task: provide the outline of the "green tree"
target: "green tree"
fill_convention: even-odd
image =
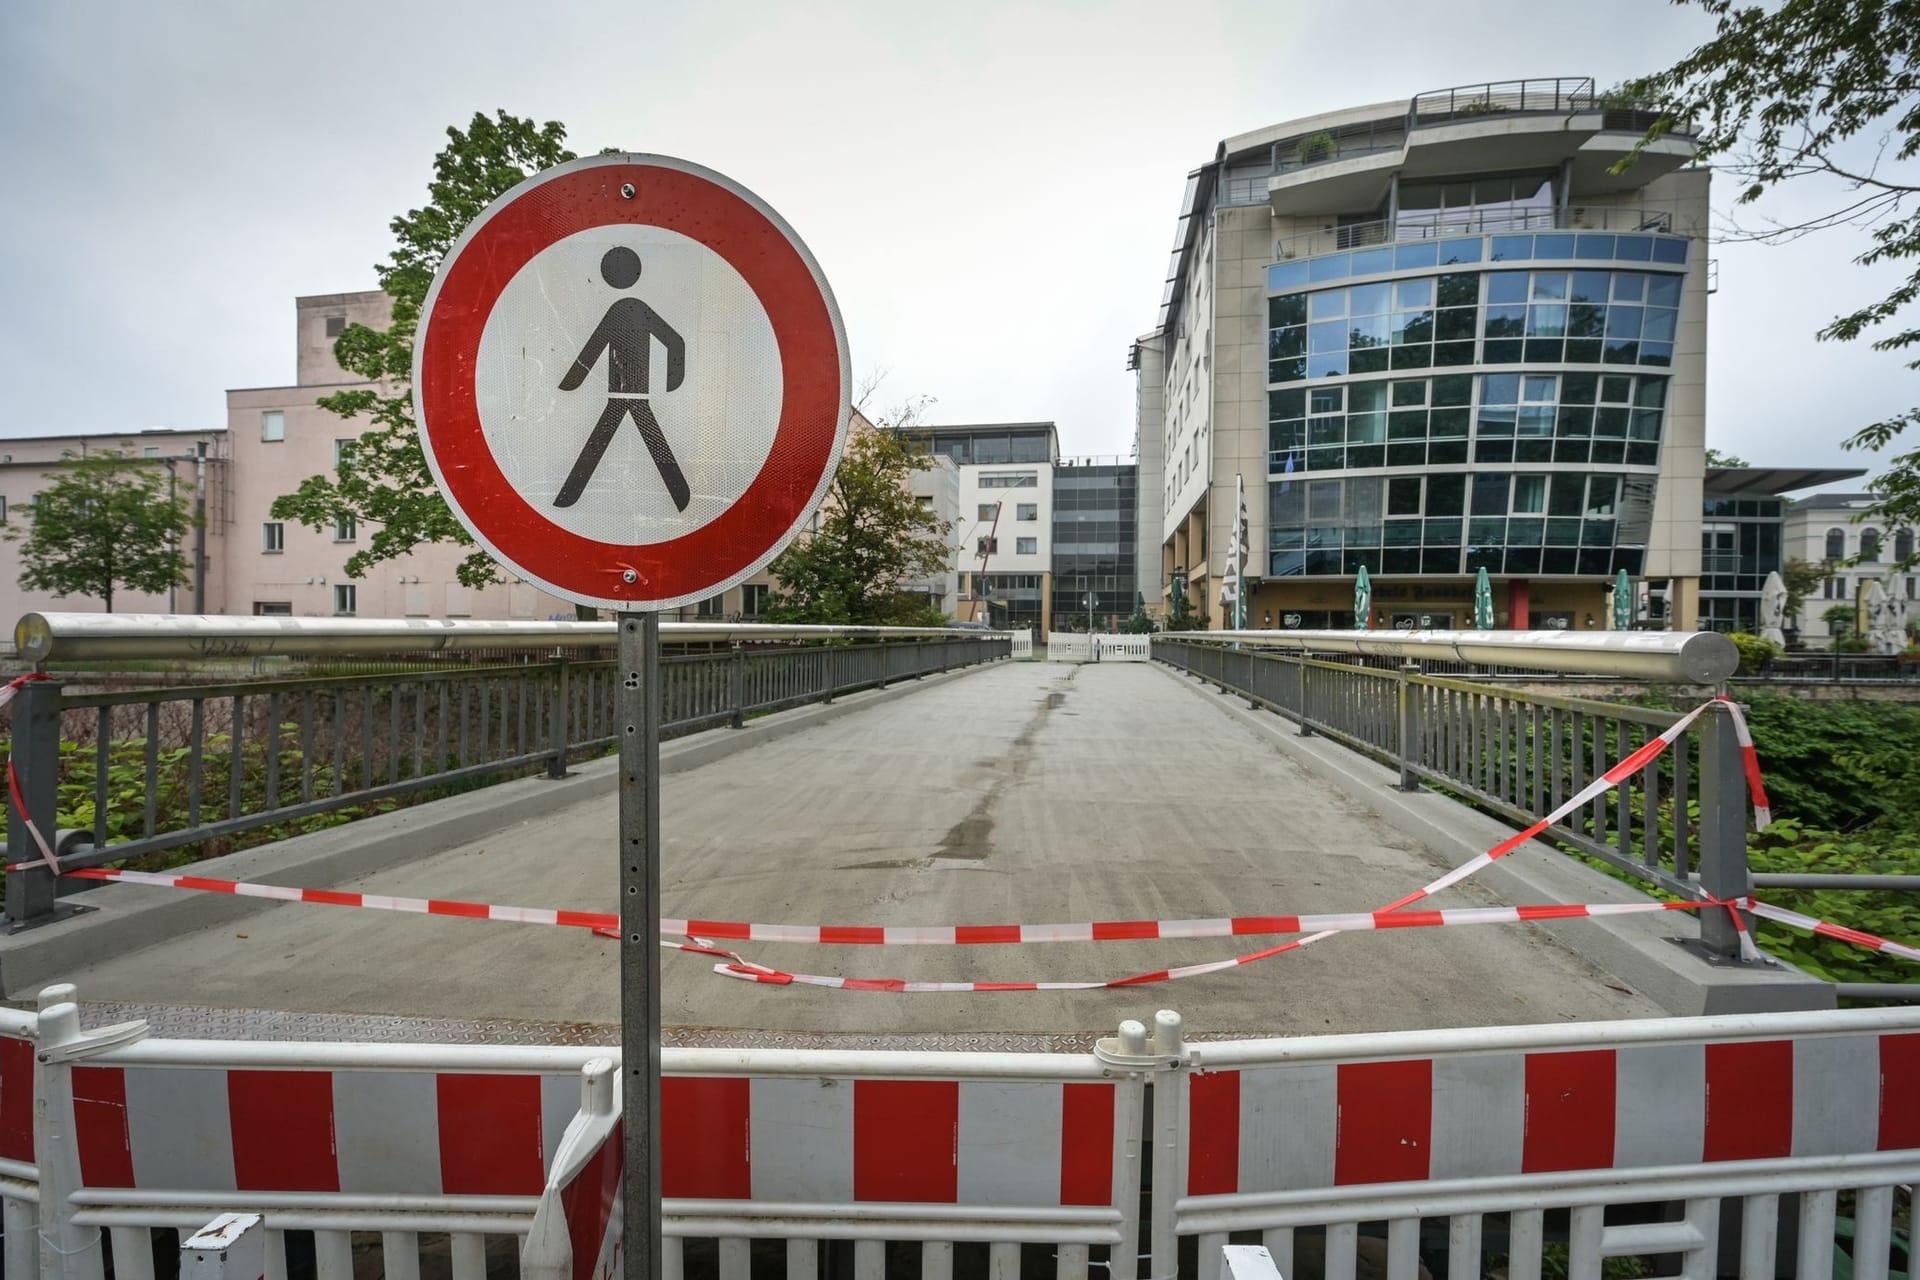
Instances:
[[[1828,575],[1827,566],[1798,557],[1792,557],[1786,561],[1781,570],[1782,579],[1786,589],[1784,615],[1787,619],[1798,620],[1804,600]]]
[[[337,338],[334,354],[342,367],[376,386],[349,390],[320,399],[320,406],[344,418],[370,423],[333,475],[314,475],[272,504],[272,515],[315,529],[331,528],[342,515],[375,527],[368,544],[347,559],[345,573],[358,578],[377,563],[404,556],[423,543],[475,544],[445,501],[428,468],[418,435],[409,386],[414,340],[427,293],[443,257],[467,226],[500,196],[527,177],[576,157],[565,145],[565,128],[555,121],[541,125],[499,111],[492,117],[476,113],[465,131],[448,128],[449,145],[436,156],[427,205],[396,217],[390,225],[397,242],[387,263],[374,267],[380,288],[393,299],[391,324],[384,331],[354,323]],[[474,550],[458,568],[459,581],[473,588],[501,580],[497,563],[484,551]]]
[[[769,571],[777,584],[766,614],[769,622],[853,625],[940,625],[948,619],[921,594],[905,589],[910,580],[943,574],[953,567],[953,551],[947,539],[951,527],[918,502],[908,489],[912,474],[932,467],[931,455],[902,436],[896,428],[910,425],[926,401],[906,406],[876,430],[858,432],[850,437],[819,512],[817,531],[796,540],[771,563]]]
[[[1904,353],[1920,347],[1920,324],[1910,308],[1920,297],[1920,181],[1911,170],[1920,153],[1920,6],[1912,0],[1789,0],[1765,7],[1726,0],[1689,0],[1716,18],[1715,35],[1671,68],[1629,86],[1637,96],[1659,103],[1661,115],[1621,168],[1631,164],[1648,144],[1683,126],[1696,131],[1700,156],[1741,183],[1736,202],[1750,206],[1778,188],[1831,192],[1823,213],[1770,227],[1744,237],[1776,243],[1841,226],[1867,229],[1867,247],[1852,258],[1856,264],[1900,266],[1906,274],[1882,297],[1832,319],[1816,333],[1820,340],[1849,341],[1874,333],[1873,350]],[[1888,470],[1869,484],[1879,499],[1869,515],[1893,530],[1920,526],[1920,448],[1892,456]],[[1882,450],[1920,419],[1920,408],[1910,408],[1859,429],[1845,442],[1849,449]],[[1920,356],[1906,365],[1920,370]]]
[[[1155,629],[1153,621],[1146,611],[1143,593],[1136,592],[1136,601],[1134,611],[1122,626],[1121,631],[1125,634],[1152,634]]]
[[[1745,459],[1733,454],[1723,452],[1709,446],[1705,452],[1705,465],[1709,467],[1724,468],[1742,468],[1749,467],[1753,465]]]
[[[160,467],[126,453],[63,454],[69,465],[61,472],[46,475],[52,483],[38,494],[25,529],[9,525],[3,536],[21,543],[21,586],[62,597],[74,595],[98,599],[111,611],[116,587],[155,595],[187,582],[190,565],[179,544],[197,521],[185,496],[172,495]]]
[[[1836,643],[1852,638],[1857,620],[1857,610],[1853,604],[1836,604],[1824,610],[1821,616]]]

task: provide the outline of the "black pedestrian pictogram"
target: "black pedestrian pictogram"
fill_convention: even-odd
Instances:
[[[678,510],[684,511],[690,500],[689,486],[650,407],[650,339],[658,337],[667,352],[666,393],[678,389],[685,377],[685,344],[683,338],[645,302],[635,297],[623,297],[612,304],[558,387],[565,392],[580,388],[603,352],[607,353],[608,403],[584,445],[553,505],[568,508],[579,499],[623,419],[631,415]],[[621,246],[608,250],[599,266],[604,281],[622,291],[637,283],[643,268],[639,257],[632,249]]]

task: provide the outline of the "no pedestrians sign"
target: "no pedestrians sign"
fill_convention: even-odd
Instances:
[[[446,256],[426,301],[413,368],[416,410],[428,465],[457,516],[481,545],[514,571],[564,599],[623,612],[667,610],[710,597],[758,572],[782,550],[817,508],[837,464],[847,431],[849,370],[844,325],[813,255],[780,216],[745,188],[700,165],[648,154],[581,158],[535,176],[501,197],[466,230]]]

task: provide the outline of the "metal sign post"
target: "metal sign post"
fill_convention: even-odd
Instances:
[[[651,1280],[662,1275],[659,1122],[661,1048],[660,897],[660,823],[659,790],[660,705],[659,614],[651,612],[619,614],[617,662],[620,675],[615,707],[619,729],[619,799],[622,1059],[625,1070],[623,1223],[626,1277]]]
[[[469,224],[439,266],[414,351],[413,383],[426,460],[453,513],[487,551],[527,581],[563,599],[614,611],[618,620],[619,825],[625,1274],[635,1280],[661,1276],[660,662],[660,612],[718,596],[764,568],[800,531],[826,494],[847,436],[849,368],[844,329],[826,281],[802,242],[766,203],[716,172],[669,157],[609,154],[576,160],[526,179]]]

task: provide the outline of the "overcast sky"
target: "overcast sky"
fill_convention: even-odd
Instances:
[[[613,147],[683,156],[732,175],[782,212],[822,262],[846,320],[856,376],[885,371],[879,402],[931,395],[933,421],[1055,420],[1067,453],[1127,454],[1135,390],[1123,362],[1130,339],[1152,326],[1184,174],[1212,157],[1218,139],[1289,118],[1487,79],[1591,75],[1603,86],[1674,60],[1708,32],[1701,14],[1653,0],[1167,3],[749,3],[393,3],[383,0],[290,4],[77,0],[0,8],[0,435],[224,425],[224,390],[292,381],[294,296],[372,288],[392,215],[419,204],[447,126],[496,109],[566,124],[575,151]],[[1893,357],[1811,340],[1825,318],[1884,293],[1886,278],[1845,264],[1847,244],[1832,234],[1785,248],[1723,244],[1710,326],[1709,443],[1765,464],[1866,465],[1838,444],[1856,425],[1913,404],[1912,379]]]

